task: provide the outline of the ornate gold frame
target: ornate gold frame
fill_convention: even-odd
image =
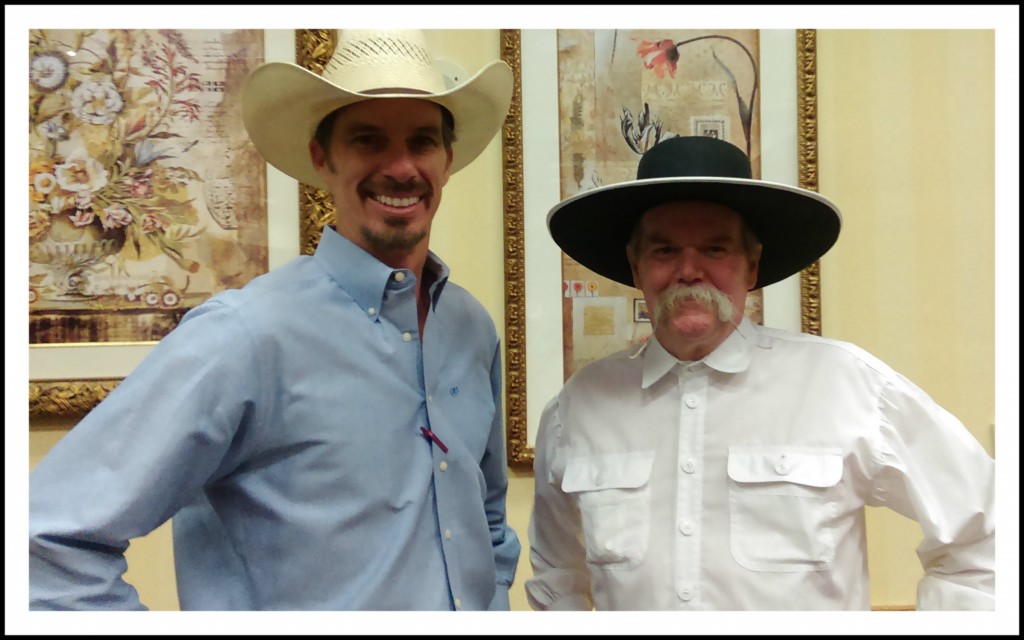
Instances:
[[[505,384],[507,455],[509,466],[519,468],[532,468],[534,450],[528,444],[526,401],[526,321],[525,301],[523,149],[520,30],[501,30],[501,58],[513,68],[515,83],[512,105],[503,130],[503,160],[506,324],[505,328],[506,366]],[[797,30],[797,68],[798,168],[799,186],[817,191],[817,127],[816,30]],[[819,262],[815,262],[801,273],[801,331],[817,335],[821,334]]]
[[[304,255],[313,255],[321,237],[323,228],[334,220],[335,210],[328,192],[300,183],[299,192],[300,253]],[[331,29],[312,30],[308,29],[296,30],[296,62],[305,68],[320,74],[333,53],[337,43],[337,30]]]

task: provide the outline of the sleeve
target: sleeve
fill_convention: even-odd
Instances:
[[[496,570],[496,591],[488,609],[496,611],[508,611],[510,607],[508,592],[514,580],[518,561],[521,551],[521,545],[516,533],[508,524],[506,515],[507,465],[505,450],[504,422],[502,411],[502,382],[503,378],[500,343],[495,348],[490,374],[495,410],[486,452],[481,464],[487,488],[485,507],[490,531]]]
[[[31,610],[144,609],[136,590],[122,578],[127,566],[124,553],[133,538],[145,535],[166,521],[195,496],[211,478],[220,476],[238,464],[249,442],[240,426],[251,420],[262,377],[250,342],[234,310],[210,302],[192,311],[110,395],[68,432],[29,474],[29,605]]]
[[[880,451],[876,455],[882,466],[873,498],[875,504],[886,506],[919,523],[925,537],[916,550],[925,572],[917,591],[917,609],[922,610],[993,610],[995,569],[994,461],[961,422],[906,379],[898,376],[884,389],[880,405],[882,416]]]
[[[559,413],[559,396],[548,403],[542,414],[536,440],[534,464],[535,478],[535,495],[529,530],[530,554],[533,576],[525,585],[528,602],[534,610],[591,610],[593,606],[588,570],[586,564],[580,513],[574,500],[561,490],[561,479],[565,463],[561,446],[562,424]]]

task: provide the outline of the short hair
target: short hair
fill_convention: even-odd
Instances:
[[[336,109],[323,118],[317,126],[313,137],[324,151],[328,151],[337,116],[345,109],[353,105],[346,105]],[[446,107],[437,105],[441,109],[442,119],[441,133],[444,146],[446,151],[450,151],[453,143],[456,139],[454,117]]]

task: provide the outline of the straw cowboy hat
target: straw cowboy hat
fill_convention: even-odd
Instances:
[[[308,144],[321,120],[335,109],[369,99],[417,97],[434,102],[448,109],[454,117],[456,137],[453,147],[451,174],[466,166],[481,153],[504,123],[514,87],[511,68],[501,60],[490,63],[469,79],[447,88],[442,68],[454,68],[452,63],[435,60],[427,47],[423,33],[418,30],[371,30],[353,29],[340,31],[338,44],[321,76],[293,63],[271,62],[261,65],[246,78],[242,90],[242,117],[249,135],[259,152],[270,164],[299,181],[320,188],[325,187],[310,160]]]
[[[710,201],[729,207],[741,215],[763,246],[755,289],[780,281],[808,266],[827,252],[837,240],[841,225],[841,216],[837,206],[816,192],[791,186],[753,179],[749,159],[740,149],[727,142],[704,136],[670,138],[652,147],[641,157],[636,180],[603,186],[570,197],[553,207],[546,218],[550,234],[565,253],[589,269],[616,282],[635,287],[626,250],[633,228],[644,212],[663,203],[680,200]]]

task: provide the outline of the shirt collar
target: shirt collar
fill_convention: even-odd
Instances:
[[[732,331],[718,347],[698,362],[702,363],[715,370],[725,373],[736,373],[747,369],[752,359],[752,350],[763,342],[758,326],[744,316],[736,330]],[[683,364],[663,347],[653,334],[645,345],[643,356],[642,388],[648,388],[677,366]]]
[[[363,310],[373,308],[380,309],[385,289],[388,283],[397,272],[401,272],[408,276],[412,275],[408,269],[395,269],[383,263],[329,226],[325,226],[314,256],[324,267],[328,273],[353,299]],[[435,307],[449,275],[450,269],[434,252],[429,252],[424,269],[434,274],[434,278],[431,288],[432,303]]]

